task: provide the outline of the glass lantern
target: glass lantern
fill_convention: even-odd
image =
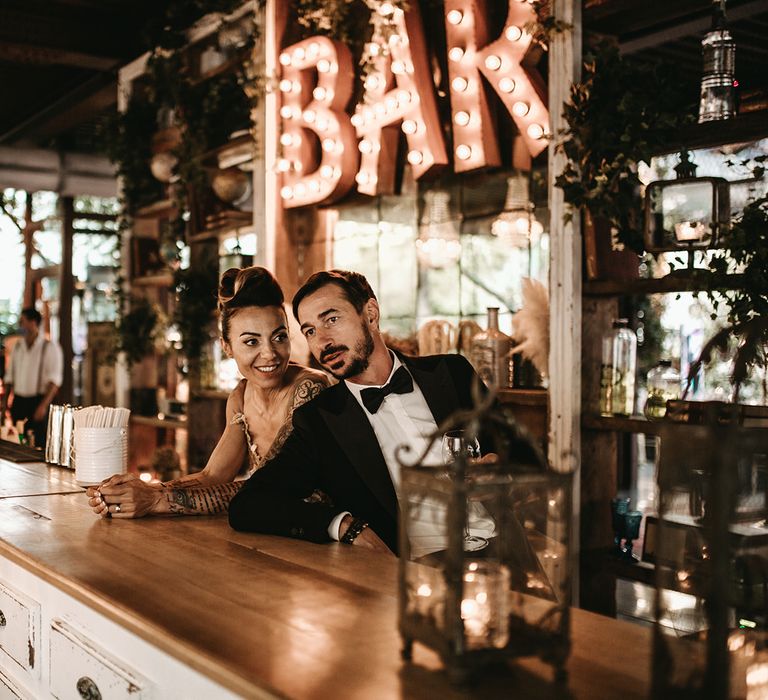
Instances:
[[[645,194],[645,225],[644,240],[646,250],[652,253],[685,250],[689,251],[689,259],[693,259],[693,251],[716,246],[720,232],[730,219],[729,182],[723,178],[713,177],[687,177],[673,180],[652,182],[647,186]]]
[[[451,681],[464,682],[486,664],[536,654],[553,667],[556,681],[564,682],[569,646],[571,475],[551,471],[532,440],[522,433],[506,414],[491,412],[487,402],[465,421],[454,421],[432,439],[443,441],[443,464],[428,464],[430,450],[415,465],[402,460],[400,525],[399,620],[404,659],[410,660],[414,641],[439,653]],[[490,443],[500,459],[494,464],[476,463],[475,438],[481,415],[502,431]],[[452,450],[447,443],[463,431],[469,448]]]
[[[766,623],[768,619],[768,528],[766,524],[768,430],[740,426],[738,404],[686,402],[691,410],[670,412],[660,424],[660,443],[658,468],[659,514],[649,519],[645,535],[644,559],[656,565],[656,602],[652,662],[652,698],[752,699],[768,697],[768,653],[765,648]],[[685,598],[694,597],[699,614],[682,637],[679,633]]]

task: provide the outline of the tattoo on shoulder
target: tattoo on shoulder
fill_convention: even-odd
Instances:
[[[313,378],[307,378],[297,383],[294,394],[293,408],[295,408],[315,398],[326,386],[321,380]]]

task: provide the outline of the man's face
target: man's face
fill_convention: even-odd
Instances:
[[[360,314],[344,295],[343,291],[335,284],[328,284],[303,299],[298,308],[298,319],[311,353],[325,369],[338,379],[350,379],[359,375],[367,369],[371,355],[374,350],[374,341],[369,327],[365,307]]]
[[[19,326],[22,333],[26,337],[32,337],[36,335],[38,331],[38,326],[36,322],[25,317],[22,314],[19,318]]]

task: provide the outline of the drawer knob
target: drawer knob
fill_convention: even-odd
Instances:
[[[0,612],[0,627],[4,627],[6,624],[6,619],[1,609]]]
[[[81,677],[77,682],[77,690],[81,698],[85,700],[101,700],[102,696],[95,682],[91,679],[87,677]]]

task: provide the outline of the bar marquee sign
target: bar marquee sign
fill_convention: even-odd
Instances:
[[[284,207],[290,208],[336,200],[355,187],[368,196],[393,192],[399,129],[404,133],[408,147],[407,158],[417,179],[449,161],[439,117],[418,2],[409,2],[406,12],[383,1],[377,11],[388,17],[394,30],[388,40],[388,50],[374,57],[373,68],[365,78],[363,98],[350,117],[344,109],[353,92],[354,73],[350,51],[343,43],[318,35],[288,46],[279,54],[281,105],[280,110],[282,155],[276,165],[282,177],[280,195]],[[535,67],[524,64],[532,39],[523,27],[536,19],[535,11],[526,0],[509,0],[508,16],[500,38],[487,42],[486,0],[444,0],[454,150],[452,156],[456,173],[500,165],[499,149],[480,75],[492,86],[511,115],[531,158],[545,150],[549,119],[544,82]],[[320,157],[306,131],[314,132],[321,146]]]

